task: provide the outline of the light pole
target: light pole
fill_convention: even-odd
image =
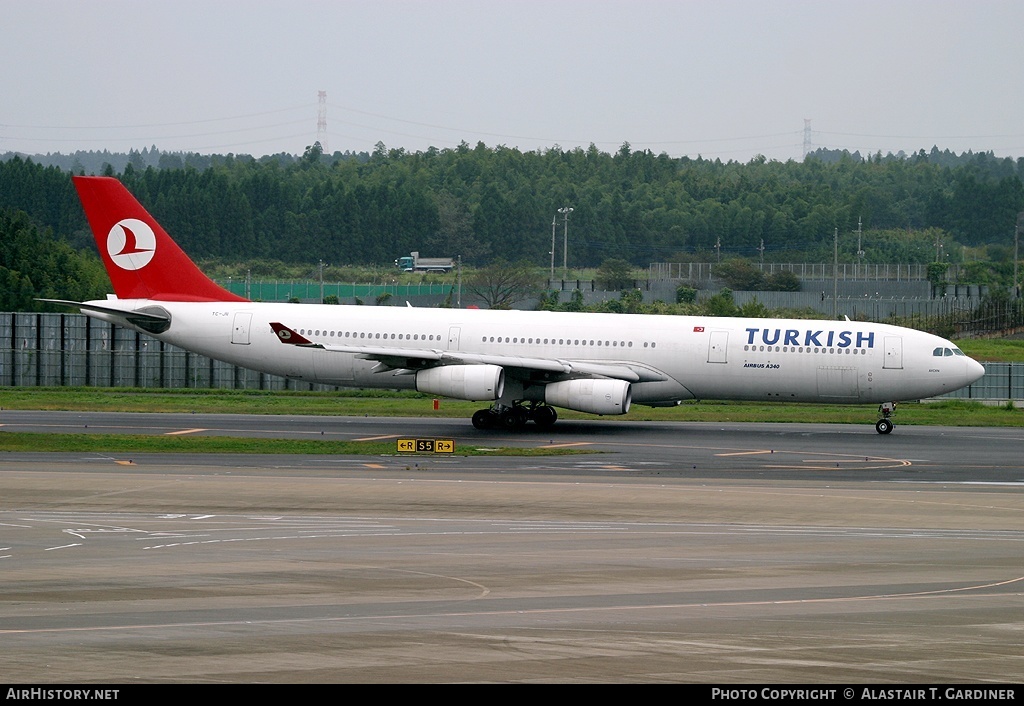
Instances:
[[[1024,220],[1024,211],[1018,213],[1015,225],[1015,237],[1014,260],[1014,280],[1013,284],[1014,288],[1014,296],[1019,297],[1020,290],[1019,289],[1018,267],[1019,261],[1019,239],[1020,225],[1023,218]]]
[[[551,287],[550,281],[553,281],[554,275],[555,244],[557,216],[553,216],[552,225],[552,234],[550,256],[550,265],[549,288]]]
[[[862,266],[865,253],[862,249],[862,220],[859,216],[858,223],[858,250],[857,248],[858,265]],[[860,275],[860,272],[856,272],[855,277]]]
[[[559,213],[563,214],[564,224],[563,258],[563,279],[568,279],[567,258],[567,234],[568,218],[569,214],[573,212],[574,208],[566,206],[558,210]]]
[[[834,251],[833,274],[832,317],[833,320],[837,319],[837,308],[838,262],[838,231],[837,227],[834,231]]]

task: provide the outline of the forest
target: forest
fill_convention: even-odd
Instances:
[[[265,262],[390,266],[396,258],[415,250],[426,256],[458,257],[469,266],[484,266],[496,260],[528,263],[546,272],[555,240],[555,264],[561,266],[564,231],[568,227],[569,268],[596,267],[612,259],[643,268],[652,262],[724,261],[734,258],[789,262],[831,262],[836,234],[842,262],[967,263],[978,279],[1005,285],[1012,266],[1018,214],[1024,211],[1024,159],[997,158],[989,153],[952,154],[938,149],[895,155],[817,152],[800,161],[777,162],[758,157],[744,164],[633,151],[627,143],[614,153],[590,149],[521,151],[509,147],[462,144],[455,148],[409,152],[379,143],[373,152],[325,155],[316,143],[299,156],[164,155],[148,151],[103,161],[97,172],[119,177],[194,259],[232,263]],[[34,296],[78,297],[77,292],[105,293],[104,279],[69,173],[84,173],[84,158],[60,165],[15,155],[0,162],[0,287],[10,294],[0,309],[20,309]],[[573,208],[566,225],[561,207]]]

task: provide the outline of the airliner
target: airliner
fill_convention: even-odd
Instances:
[[[74,176],[74,182],[115,292],[102,301],[45,300],[73,306],[89,316],[145,333],[175,346],[235,365],[300,381],[356,388],[414,389],[430,395],[488,403],[471,417],[475,428],[521,429],[529,423],[545,429],[557,422],[557,407],[597,415],[624,415],[632,404],[665,407],[696,399],[867,404],[880,405],[875,429],[882,435],[893,431],[892,413],[897,402],[934,397],[964,387],[981,378],[985,369],[949,341],[932,334],[895,326],[869,322],[397,307],[382,307],[252,302],[223,289],[204,274],[122,184],[112,177]]]

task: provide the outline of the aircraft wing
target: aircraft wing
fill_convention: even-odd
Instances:
[[[511,368],[560,373],[567,376],[576,377],[598,376],[634,382],[663,381],[669,379],[665,375],[648,367],[630,363],[597,363],[566,359],[554,359],[457,352],[443,352],[443,360],[458,364],[488,364]]]
[[[541,358],[400,347],[323,344],[310,341],[300,334],[280,323],[275,322],[270,324],[275,333],[283,343],[344,353],[354,354],[361,358],[376,361],[381,364],[378,373],[390,369],[408,373],[421,369],[443,365],[495,365],[508,369],[535,372],[551,373],[560,378],[604,377],[632,382],[647,382],[668,380],[667,376],[652,368],[633,363],[600,363],[550,358]]]

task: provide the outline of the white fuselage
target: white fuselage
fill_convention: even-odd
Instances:
[[[243,367],[308,382],[363,388],[411,388],[415,377],[381,370],[375,362],[351,353],[281,344],[269,323],[282,322],[315,343],[331,346],[407,348],[569,361],[626,365],[652,373],[632,385],[632,401],[639,404],[669,404],[688,399],[755,400],[850,403],[876,403],[933,397],[970,384],[983,374],[982,367],[939,336],[895,326],[863,322],[544,312],[345,306],[242,302],[203,303],[113,299],[91,303],[127,311],[158,306],[171,315],[171,326],[155,338],[188,350]],[[90,315],[124,324],[115,317],[94,311]],[[520,394],[523,387],[510,386],[506,396]]]

